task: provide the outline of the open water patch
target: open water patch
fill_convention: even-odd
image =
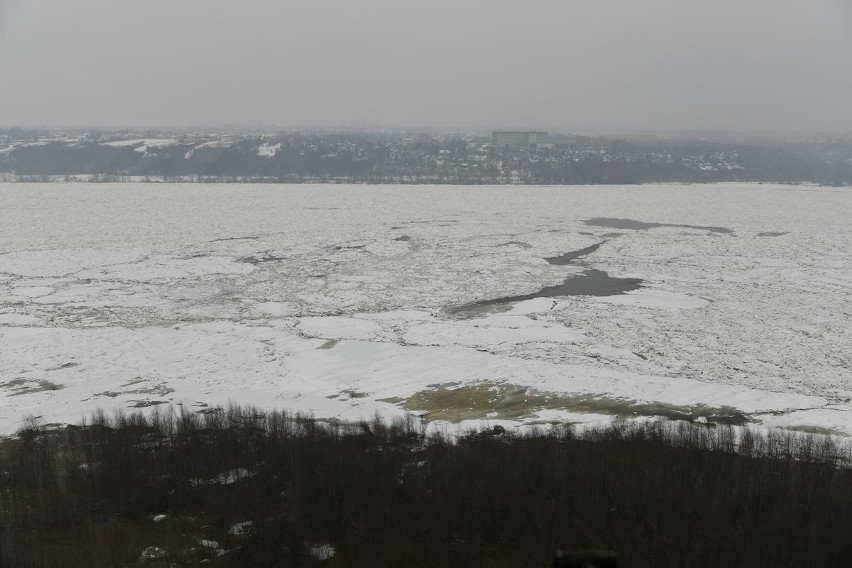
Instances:
[[[473,302],[453,308],[447,311],[454,314],[477,313],[488,312],[492,308],[498,307],[507,304],[540,298],[553,298],[571,296],[610,296],[624,294],[641,288],[643,284],[642,279],[610,277],[605,271],[594,269],[586,269],[582,273],[569,276],[561,285],[547,286],[536,292],[521,295],[511,296]]]
[[[665,223],[645,222],[628,219],[616,218],[593,218],[583,221],[588,226],[592,226],[609,228],[613,229],[646,230],[657,228],[666,227],[683,228],[699,230],[703,230],[714,233],[729,234],[734,234],[733,230],[728,228],[712,226],[704,226],[684,224],[671,224]]]
[[[545,258],[547,262],[553,265],[566,265],[582,257],[597,251],[601,245],[602,245],[607,241],[604,241],[585,248],[563,254],[558,256]]]

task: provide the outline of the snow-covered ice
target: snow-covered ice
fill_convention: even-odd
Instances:
[[[649,407],[730,408],[763,425],[821,429],[852,435],[852,229],[852,193],[848,189],[757,185],[586,187],[502,187],[80,184],[0,186],[0,433],[13,432],[30,415],[49,423],[74,422],[98,408],[148,409],[171,402],[198,408],[233,402],[311,412],[318,417],[349,420],[421,410],[405,402],[431,389],[509,385],[537,393]],[[589,270],[642,281],[642,288],[611,296],[543,297],[467,310],[461,308],[492,299],[531,295]],[[607,412],[587,405],[532,408],[512,420],[527,423],[600,420]],[[500,421],[499,411],[483,415]]]

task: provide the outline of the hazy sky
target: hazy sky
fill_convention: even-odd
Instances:
[[[852,0],[96,0],[0,0],[0,124],[11,125],[295,125],[507,128],[756,131],[852,131]]]

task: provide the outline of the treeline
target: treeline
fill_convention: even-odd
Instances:
[[[90,181],[109,181],[132,178],[154,181],[246,180],[256,182],[308,183],[557,184],[607,184],[741,182],[812,183],[827,185],[852,185],[852,137],[818,142],[783,141],[727,142],[651,139],[636,141],[578,136],[558,136],[550,143],[528,148],[494,147],[488,137],[353,133],[249,135],[223,134],[128,133],[137,142],[115,145],[123,137],[115,133],[84,133],[70,137],[49,133],[0,130],[0,173],[19,181],[49,181],[67,176],[89,176]],[[155,139],[147,146],[145,139]]]
[[[496,427],[449,442],[443,435],[424,436],[422,425],[415,419],[350,425],[321,423],[302,416],[235,407],[198,414],[181,409],[142,415],[95,416],[88,424],[49,431],[34,424],[0,443],[0,566],[63,568],[193,566],[499,567],[548,566],[555,549],[617,549],[627,567],[845,566],[852,560],[852,479],[848,451],[830,438],[661,421],[642,424],[621,422],[580,432],[569,426],[517,436]]]

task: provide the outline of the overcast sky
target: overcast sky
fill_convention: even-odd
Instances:
[[[852,131],[852,0],[72,0],[0,0],[0,124],[105,126],[322,125],[350,127],[412,127],[682,130],[735,131]]]

